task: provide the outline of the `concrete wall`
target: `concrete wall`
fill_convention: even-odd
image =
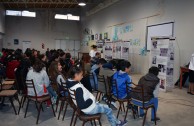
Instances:
[[[82,27],[91,29],[93,32],[93,34],[98,33],[102,33],[107,32],[111,33],[109,26],[117,24],[128,21],[138,26],[137,32],[140,40],[141,40],[141,44],[139,48],[143,47],[145,46],[146,26],[155,24],[168,22],[173,20],[175,23],[175,29],[174,29],[176,40],[176,51],[175,72],[174,80],[175,82],[179,75],[179,66],[186,64],[190,61],[191,55],[194,51],[194,24],[193,26],[194,18],[193,14],[194,10],[194,1],[188,0],[187,1],[181,0],[121,0],[121,1],[91,16],[83,18],[82,23]],[[141,56],[138,54],[134,54],[132,63],[135,67],[135,72],[144,74],[147,72],[149,65],[149,52],[147,56]],[[154,17],[144,18],[150,16],[154,15],[156,14],[160,14]]]
[[[43,42],[45,45],[45,49],[47,48],[54,49],[55,47],[55,39],[68,39],[66,38],[80,40],[80,22],[75,21],[55,20],[54,17],[55,12],[47,10],[38,10],[36,14],[36,18],[24,17],[6,16],[5,20],[6,22],[5,26],[6,32],[6,36],[4,43],[4,47],[8,48],[12,48],[14,49],[21,48],[22,50],[22,42],[25,41],[31,41],[31,48],[39,49],[42,53],[46,50],[42,50],[41,46]],[[19,39],[19,45],[14,45],[14,39]]]

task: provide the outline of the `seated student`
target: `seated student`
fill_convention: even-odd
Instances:
[[[69,69],[74,65],[74,61],[71,59],[71,54],[70,53],[66,53],[66,56],[64,57],[66,57],[64,61],[63,68],[63,73],[64,75],[68,73]]]
[[[91,58],[91,62],[90,60],[91,64],[91,67],[99,62],[100,57],[101,59],[101,55],[98,51],[95,55],[95,57]]]
[[[15,79],[15,75],[14,71],[17,67],[18,69],[18,67],[20,64],[19,58],[18,57],[13,55],[9,62],[8,63],[6,69],[6,77],[9,79]]]
[[[33,80],[34,82],[35,87],[37,94],[37,96],[42,96],[46,94],[44,93],[48,94],[47,93],[46,91],[45,93],[45,86],[48,92],[51,96],[52,98],[52,102],[55,103],[56,103],[57,97],[56,93],[52,88],[50,84],[50,81],[48,76],[46,72],[43,68],[44,66],[40,60],[36,60],[34,64],[32,70],[31,68],[27,74],[27,78],[25,79],[29,80]],[[34,90],[32,89],[27,89],[28,93],[28,95],[35,96]]]
[[[150,102],[146,104],[154,104],[154,106],[157,113],[158,104],[158,100],[159,86],[159,80],[161,80],[157,77],[159,73],[159,69],[156,67],[152,67],[149,69],[149,73],[144,76],[139,80],[138,85],[143,85],[144,87],[144,93],[145,91],[144,96],[145,96],[144,99],[145,101],[149,101]],[[131,97],[140,101],[142,101],[142,99],[143,99],[141,94],[139,92],[138,94],[134,92],[132,94],[131,92]],[[151,121],[154,121],[154,109],[152,109],[151,117]],[[144,116],[144,112],[141,108],[140,110],[140,117],[143,117]],[[142,104],[141,102],[131,101],[133,102],[137,105],[141,105]],[[161,119],[157,117],[156,116],[156,120],[158,121]]]
[[[128,61],[125,60],[121,62],[120,65],[120,70],[115,73],[112,78],[115,80],[116,80],[119,92],[117,93],[119,93],[118,96],[119,99],[124,99],[128,98],[127,92],[126,89],[126,82],[128,83],[132,82],[131,75],[130,77],[128,73],[130,72],[131,63]],[[118,97],[117,96],[117,94],[116,87],[111,87],[113,88],[113,92],[114,96]]]
[[[53,61],[50,66],[49,69],[49,75],[53,81],[55,81],[58,85],[59,91],[61,96],[65,96],[65,90],[64,92],[63,88],[61,84],[61,80],[64,84],[66,82],[66,78],[64,76],[61,72],[62,72],[62,67],[60,63],[61,62]]]
[[[127,121],[121,121],[117,120],[117,119],[113,114],[111,109],[106,105],[101,104],[96,102],[95,98],[92,93],[89,92],[80,82],[83,76],[83,72],[81,68],[76,66],[75,66],[71,68],[68,75],[67,85],[70,90],[68,91],[75,90],[76,92],[76,100],[73,100],[74,104],[77,105],[82,112],[89,115],[92,114],[102,113],[106,114],[106,115],[111,126],[122,126],[126,125]]]
[[[93,65],[90,72],[93,73],[94,79],[95,80],[91,79],[90,81],[93,88],[93,89],[97,90],[98,86],[97,77],[98,74],[99,76],[100,68],[100,67],[106,63],[108,62],[104,59],[102,58],[98,60],[100,61],[96,64],[94,65]]]

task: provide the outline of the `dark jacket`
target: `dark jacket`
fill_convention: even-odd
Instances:
[[[144,76],[140,79],[138,83],[139,85],[143,85],[144,89],[144,101],[148,101],[154,97],[154,94],[153,93],[156,87],[159,82],[159,78],[153,74],[149,73],[148,74]],[[142,98],[142,94],[140,93],[138,93],[132,92],[131,95],[132,98],[142,101],[143,100]]]

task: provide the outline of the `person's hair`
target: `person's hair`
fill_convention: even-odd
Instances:
[[[117,64],[115,60],[110,60],[109,63],[111,63],[114,69],[115,68],[117,67]]]
[[[97,56],[101,54],[98,52],[94,55]]]
[[[63,57],[65,54],[65,52],[61,52],[60,55],[60,57]]]
[[[82,72],[83,71],[81,67],[77,66],[72,66],[74,67],[71,67],[68,73],[68,78],[73,79],[75,78],[75,74],[78,74]]]
[[[90,46],[94,49],[96,49],[98,47],[95,45]]]
[[[39,59],[36,59],[33,65],[33,70],[38,73],[43,69],[44,65]]]
[[[149,73],[153,74],[157,76],[159,75],[159,68],[154,66],[153,66],[149,69]]]
[[[27,50],[26,48],[25,54],[27,57],[31,57],[32,55],[32,51],[28,48]]]
[[[64,77],[60,71],[58,71],[58,63],[61,63],[57,61],[53,61],[49,67],[48,73],[50,77],[50,79],[53,79],[51,80],[56,82],[57,77],[58,75],[62,75]]]
[[[43,54],[41,54],[38,56],[39,60],[41,60],[47,55]]]
[[[119,64],[120,68],[121,71],[125,71],[125,69],[131,67],[131,63],[128,61],[125,60],[123,61]]]
[[[71,58],[71,54],[70,53],[66,53],[66,59],[70,59]]]
[[[103,58],[100,58],[98,62],[98,64],[102,64],[102,65],[108,62]]]

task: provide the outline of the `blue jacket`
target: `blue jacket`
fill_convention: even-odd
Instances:
[[[117,71],[113,76],[113,79],[117,81],[118,90],[118,98],[123,99],[127,96],[126,85],[126,81],[128,83],[132,82],[131,77],[126,73],[121,71]],[[116,96],[117,98],[117,94],[116,87],[112,87],[113,92],[114,96]]]

